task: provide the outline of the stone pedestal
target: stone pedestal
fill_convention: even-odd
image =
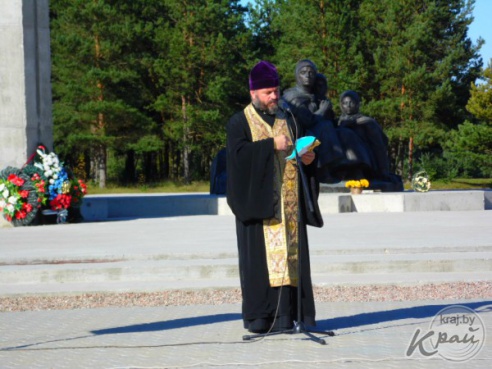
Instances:
[[[0,0],[0,162],[0,170],[10,166],[21,168],[40,142],[49,149],[53,150],[53,132],[52,113],[50,40],[49,23],[49,0]],[[0,227],[11,226],[0,214]]]
[[[50,78],[51,72],[49,18],[49,0],[1,0],[0,5],[0,107],[0,169],[10,166],[21,168],[40,142],[52,151],[53,145],[52,103]]]

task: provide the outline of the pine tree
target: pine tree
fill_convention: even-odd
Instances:
[[[122,148],[135,141],[140,136],[145,134],[152,122],[142,111],[142,106],[146,104],[140,81],[138,56],[135,52],[138,42],[133,11],[138,4],[133,1],[121,2],[102,0],[85,1],[79,0],[52,0],[51,5],[51,16],[53,63],[53,88],[54,102],[53,111],[55,127],[55,145],[60,147],[60,152],[75,162],[80,154],[88,153],[91,164],[91,177],[97,181],[100,187],[106,187],[108,150],[112,148]]]
[[[243,100],[247,81],[246,63],[250,39],[244,24],[244,12],[247,10],[236,1],[216,0],[212,1],[200,0],[189,2],[176,0],[167,2],[167,18],[156,30],[154,42],[157,53],[153,69],[159,93],[153,106],[163,117],[164,129],[169,149],[169,159],[173,164],[175,179],[182,173],[186,183],[192,179],[192,162],[198,161],[197,169],[211,162],[212,155],[218,152],[225,141],[225,121],[234,109],[233,103],[239,100]],[[244,93],[234,93],[243,89]],[[244,79],[239,81],[238,75]]]
[[[358,36],[357,17],[360,0],[285,0],[281,1],[267,1],[270,10],[268,22],[264,22],[264,27],[257,32],[266,31],[269,38],[270,47],[275,53],[272,59],[277,66],[282,77],[282,88],[292,87],[295,83],[294,66],[301,59],[310,59],[316,64],[320,72],[327,76],[330,87],[330,97],[337,99],[341,92],[351,86],[355,86],[357,51],[356,47],[356,40]]]
[[[365,57],[374,75],[373,82],[362,88],[369,93],[364,96],[368,101],[366,107],[370,114],[376,117],[385,129],[393,144],[400,146],[394,151],[402,153],[402,142],[408,141],[409,178],[412,174],[414,143],[422,148],[429,148],[438,145],[444,131],[454,127],[465,119],[464,108],[469,95],[467,85],[478,77],[481,63],[478,53],[481,43],[474,46],[467,37],[467,29],[472,20],[471,15],[472,1],[467,2],[459,0],[443,2],[439,1],[380,1],[366,0],[361,8],[361,27],[366,30],[364,37],[365,49],[373,51],[372,55],[368,52]],[[400,154],[397,160],[396,166],[402,168],[401,161],[404,156]]]
[[[251,36],[244,23],[245,8],[236,1],[216,0],[212,1],[112,0],[52,0],[53,85],[55,98],[54,111],[56,139],[60,152],[75,161],[83,153],[91,164],[91,176],[104,188],[108,171],[106,162],[111,160],[111,178],[134,182],[139,176],[144,181],[170,177],[176,179],[183,177],[189,182],[193,177],[201,178],[208,174],[210,163],[225,141],[225,121],[240,103],[247,99],[247,66],[250,60]]]
[[[478,84],[472,83],[470,94],[471,96],[466,107],[467,110],[475,116],[477,120],[492,127],[492,59],[489,59],[488,66],[483,72],[483,82]]]

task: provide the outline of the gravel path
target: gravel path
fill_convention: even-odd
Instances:
[[[239,289],[217,289],[212,290],[177,290],[157,292],[105,293],[92,293],[73,295],[56,295],[42,296],[38,295],[17,297],[0,297],[0,312],[79,309],[86,309],[108,307],[129,307],[138,306],[147,307],[193,305],[214,305],[236,303],[241,303],[241,294]],[[314,290],[316,302],[349,302],[439,300],[475,299],[480,298],[488,299],[492,298],[492,282],[458,282],[454,283],[426,284],[410,286],[386,285],[315,287]]]

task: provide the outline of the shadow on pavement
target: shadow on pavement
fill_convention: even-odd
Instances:
[[[319,330],[334,330],[359,327],[388,322],[393,322],[410,318],[419,319],[432,318],[441,310],[448,306],[459,305],[467,307],[474,310],[486,307],[486,310],[480,310],[480,312],[492,311],[492,301],[480,301],[480,302],[427,305],[390,310],[365,313],[355,315],[322,320],[319,320],[316,328]],[[91,331],[95,335],[101,335],[145,332],[160,331],[227,322],[237,320],[241,320],[241,314],[231,313],[223,314],[199,316],[149,323],[124,326]]]
[[[126,333],[147,332],[169,330],[209,324],[221,323],[241,319],[241,314],[236,314],[228,313],[226,314],[222,314],[202,316],[193,317],[150,323],[125,326],[92,331],[90,332],[95,335],[117,334]]]
[[[349,316],[323,320],[316,322],[318,323],[317,328],[324,330],[333,330],[359,327],[363,326],[412,318],[418,319],[431,318],[435,316],[439,311],[449,306],[460,305],[475,310],[479,308],[488,306],[486,310],[481,310],[481,312],[488,311],[492,311],[492,301],[479,301],[481,302],[465,303],[460,303],[433,305],[427,305],[391,310],[365,313]]]

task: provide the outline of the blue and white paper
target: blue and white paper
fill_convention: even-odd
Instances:
[[[296,140],[295,150],[287,157],[286,156],[286,160],[290,160],[295,158],[296,152],[299,157],[300,157],[309,150],[311,146],[315,143],[316,139],[316,137],[312,136],[306,136],[300,138]]]

